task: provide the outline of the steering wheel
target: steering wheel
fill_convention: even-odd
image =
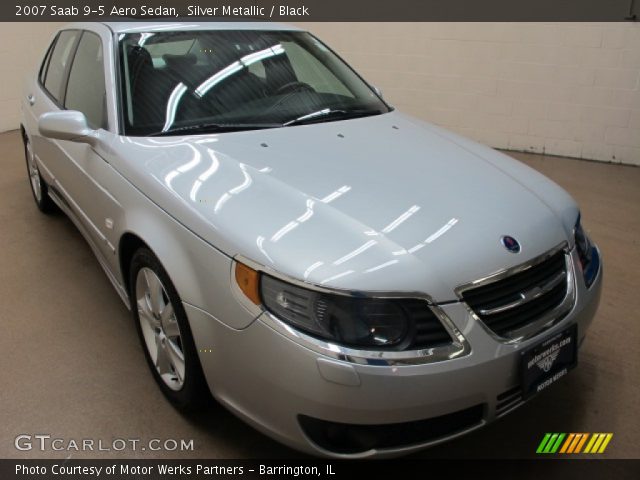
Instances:
[[[305,90],[315,92],[315,89],[308,84],[304,82],[298,81],[293,81],[284,84],[277,88],[274,93],[277,95],[283,94],[300,90]]]

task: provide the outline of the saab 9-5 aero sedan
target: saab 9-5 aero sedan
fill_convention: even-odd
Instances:
[[[598,307],[602,278],[600,254],[583,229],[577,204],[556,184],[509,157],[426,122],[399,113],[326,45],[308,32],[272,23],[173,24],[131,23],[76,23],[59,30],[23,95],[23,135],[30,183],[37,206],[45,213],[61,208],[81,230],[118,293],[131,309],[150,369],[165,396],[180,409],[194,409],[211,396],[261,431],[294,448],[318,455],[350,457],[398,455],[459,436],[501,417],[564,376],[577,364],[579,347]]]

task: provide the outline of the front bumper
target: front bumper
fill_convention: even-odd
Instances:
[[[576,279],[576,304],[564,319],[543,333],[520,343],[503,343],[490,335],[461,303],[442,305],[442,309],[471,345],[471,353],[456,359],[420,365],[387,366],[354,364],[329,358],[308,349],[271,328],[260,318],[242,331],[232,329],[205,312],[189,305],[185,305],[208,384],[213,395],[236,414],[266,434],[296,449],[320,456],[349,457],[391,456],[408,453],[468,433],[506,414],[523,403],[519,390],[519,359],[522,351],[575,323],[578,327],[578,337],[581,344],[597,310],[602,284],[602,266],[594,282],[588,290],[579,274]],[[476,419],[444,432],[435,437],[382,449],[374,448],[360,452],[340,453],[322,446],[310,439],[301,426],[300,416],[353,425],[382,425],[416,422],[472,410],[479,413]]]

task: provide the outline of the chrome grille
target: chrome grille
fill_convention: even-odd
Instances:
[[[564,249],[558,248],[529,263],[498,275],[491,277],[469,287],[460,288],[461,298],[481,321],[499,337],[510,339],[521,339],[532,335],[548,327],[564,316],[573,303],[573,285],[569,257]]]

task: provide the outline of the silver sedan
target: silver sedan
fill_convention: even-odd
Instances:
[[[305,31],[271,23],[175,24],[131,23],[75,23],[58,31],[24,90],[22,130],[30,184],[36,204],[45,214],[60,209],[77,225],[134,318],[150,369],[166,398],[179,409],[200,409],[211,395],[243,419],[279,441],[312,454],[339,457],[389,456],[406,453],[462,435],[501,417],[561,379],[578,364],[579,348],[597,309],[602,281],[601,253],[582,228],[578,206],[562,188],[510,157],[433,125],[398,112],[323,42]]]

